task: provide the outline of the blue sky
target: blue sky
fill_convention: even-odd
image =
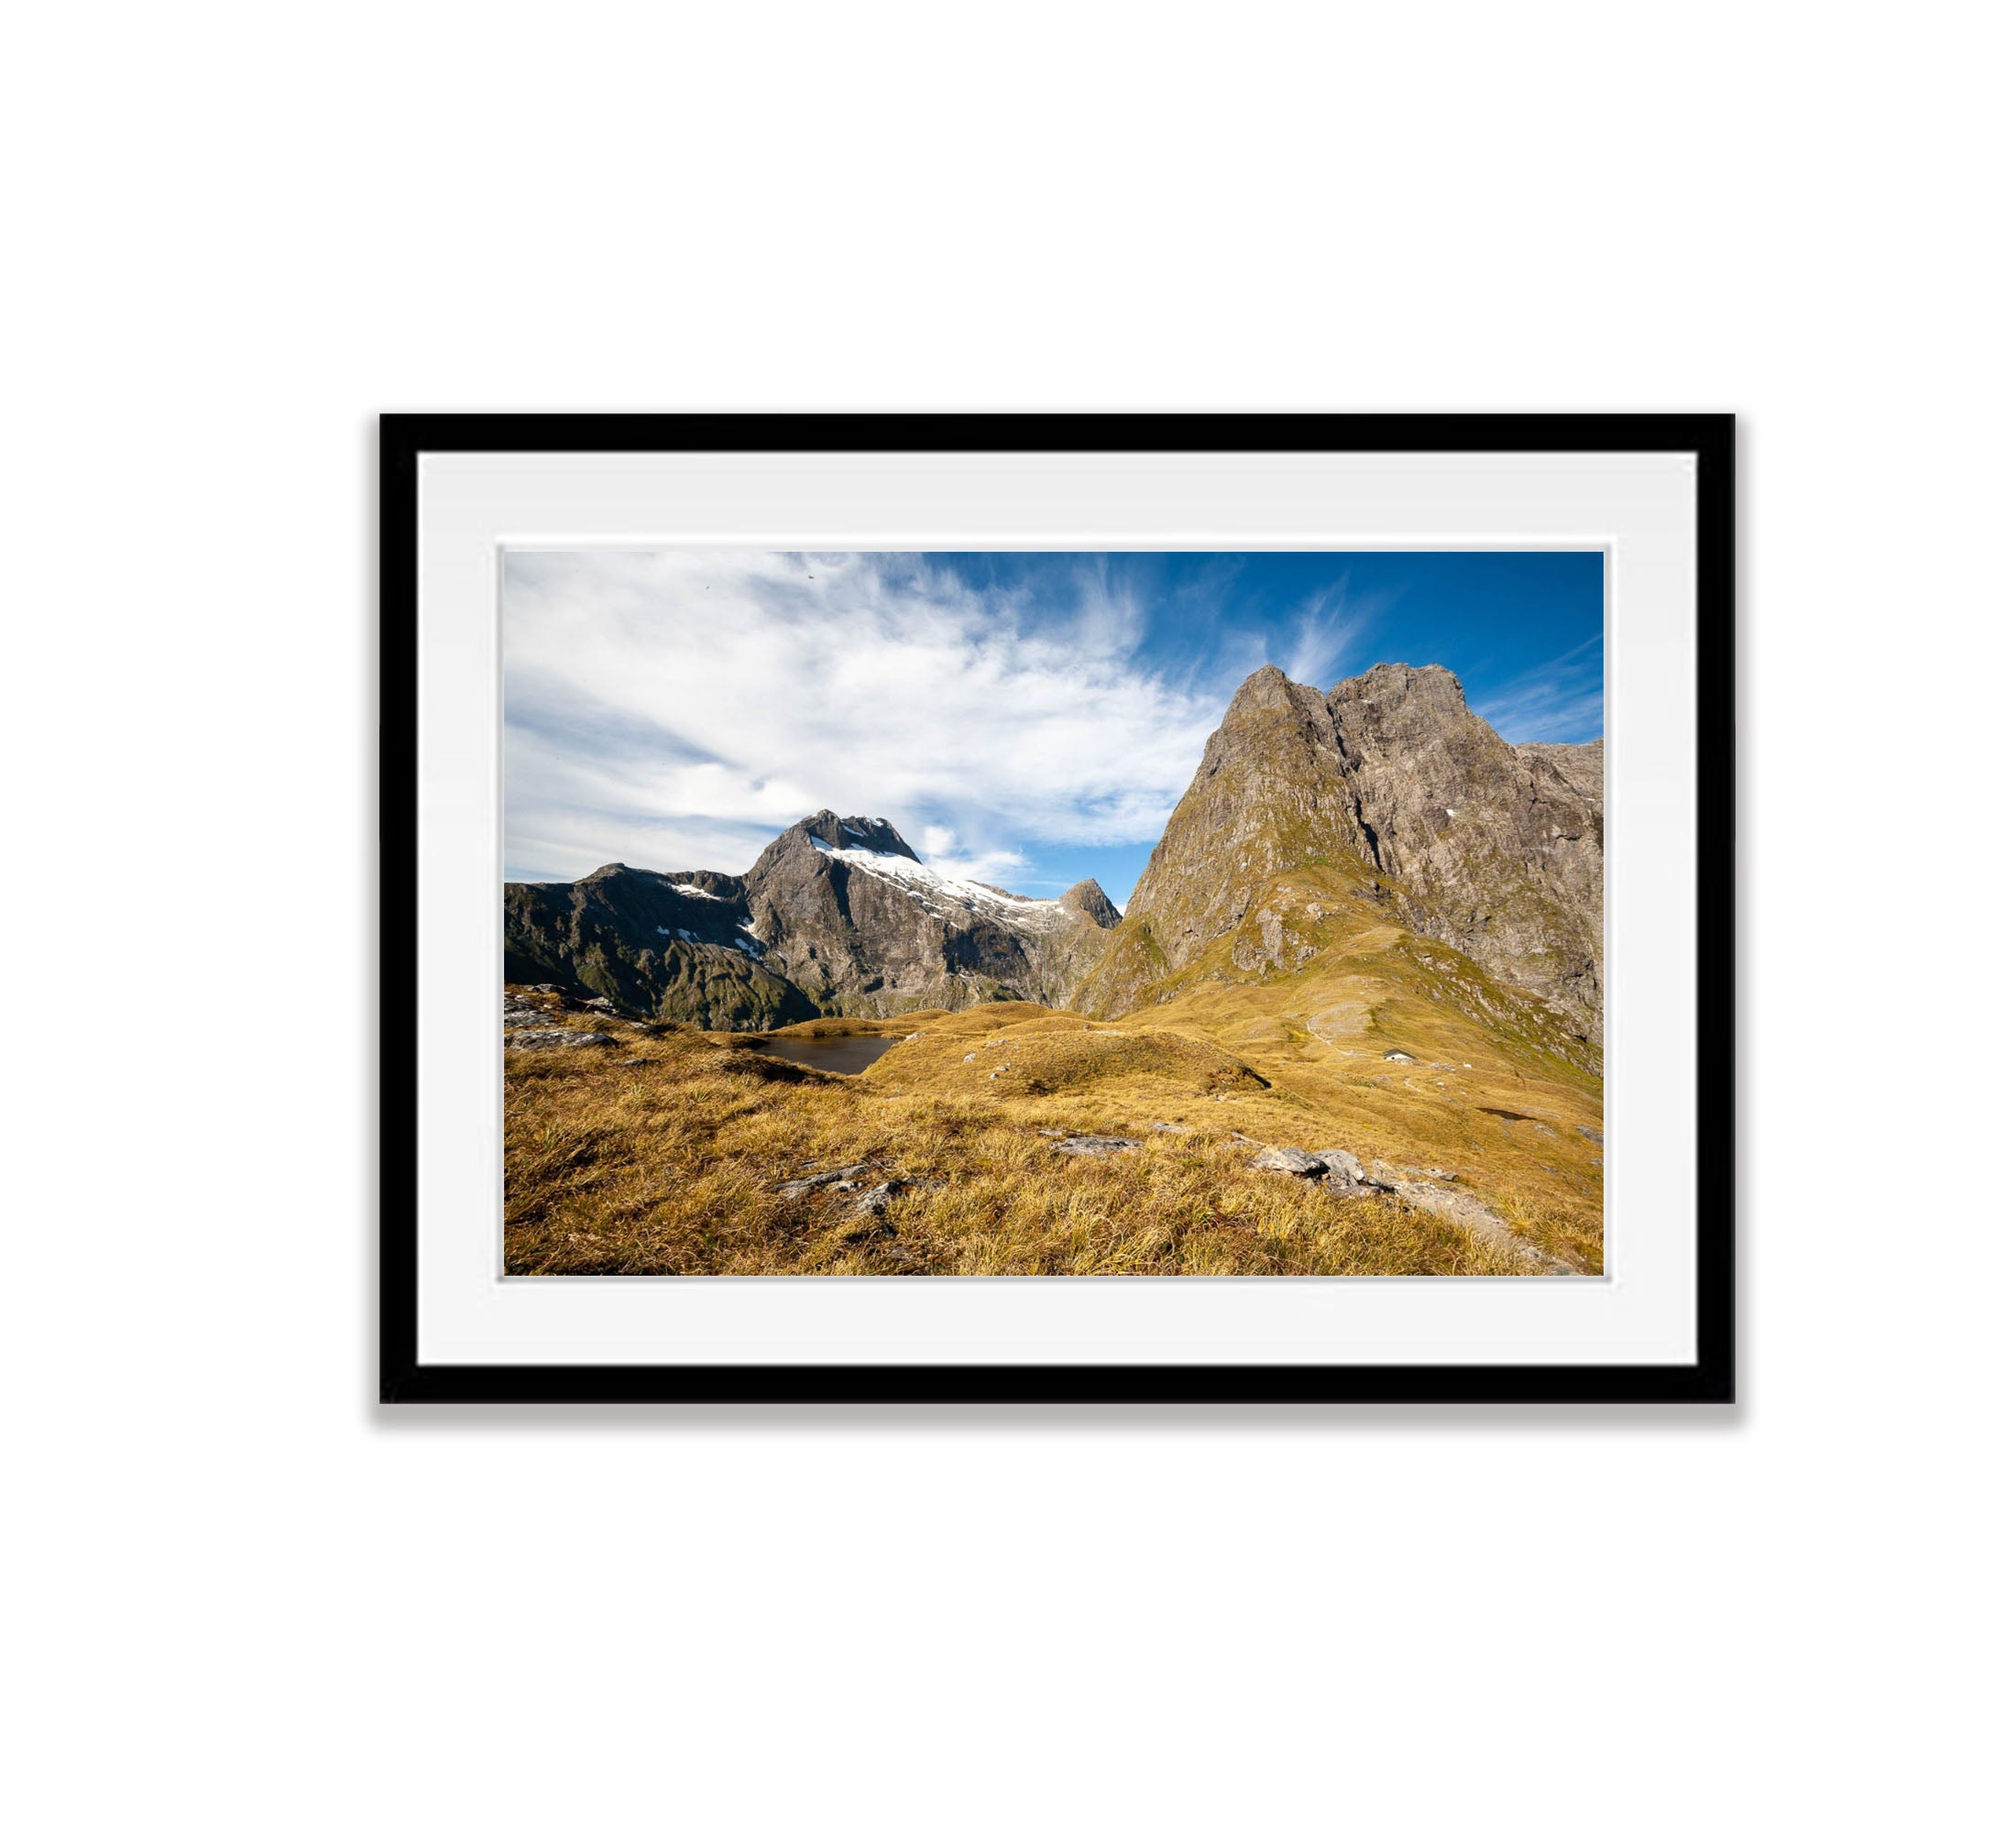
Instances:
[[[505,554],[502,601],[505,690],[505,873],[508,879],[573,879],[613,860],[654,869],[743,871],[778,829],[818,808],[888,818],[934,866],[1043,897],[1089,875],[1124,900],[1240,680],[1266,662],[1323,689],[1379,662],[1442,663],[1462,680],[1470,705],[1508,740],[1584,741],[1603,735],[1602,555],[1578,553],[785,554],[752,551],[523,551]]]

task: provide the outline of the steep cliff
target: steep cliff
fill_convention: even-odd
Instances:
[[[1241,686],[1133,895],[1108,950],[1076,997],[1082,1010],[1112,1015],[1171,997],[1201,977],[1293,972],[1321,951],[1342,914],[1352,924],[1376,918],[1460,950],[1496,980],[1535,995],[1586,1043],[1600,1043],[1603,1005],[1601,746],[1510,746],[1467,708],[1458,681],[1446,668],[1382,664],[1322,694],[1267,666]]]

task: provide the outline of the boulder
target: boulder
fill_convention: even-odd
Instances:
[[[1356,1156],[1345,1148],[1331,1148],[1313,1153],[1296,1148],[1268,1147],[1249,1161],[1253,1169],[1320,1181],[1324,1189],[1335,1195],[1354,1196],[1388,1191],[1391,1187],[1367,1173]]]
[[[1250,1160],[1252,1169],[1304,1178],[1317,1178],[1324,1176],[1329,1169],[1322,1158],[1298,1148],[1269,1147]]]
[[[1057,1139],[1052,1142],[1053,1149],[1068,1154],[1082,1156],[1108,1156],[1138,1148],[1138,1141],[1117,1136],[1077,1135]]]
[[[1351,1152],[1343,1148],[1328,1148],[1313,1155],[1328,1169],[1331,1175],[1353,1183],[1364,1183],[1368,1181],[1363,1163]]]

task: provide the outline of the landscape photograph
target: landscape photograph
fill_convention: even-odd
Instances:
[[[1599,551],[929,553],[511,547],[502,554],[504,1270],[508,1275],[1598,1277],[1604,1269],[1604,556]]]

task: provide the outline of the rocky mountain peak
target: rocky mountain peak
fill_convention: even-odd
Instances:
[[[1283,874],[1319,870],[1359,880],[1394,921],[1466,952],[1490,973],[1539,995],[1593,1036],[1603,1014],[1601,757],[1543,755],[1510,746],[1467,707],[1460,681],[1447,667],[1383,664],[1337,684],[1327,696],[1266,666],[1242,683],[1135,890],[1112,947],[1081,995],[1086,1010],[1122,1013],[1184,971],[1266,906]]]
[[[781,833],[745,873],[643,872],[610,865],[575,884],[506,885],[506,980],[591,989],[626,1012],[730,1028],[763,1028],[816,1015],[883,1015],[931,1006],[956,1009],[1003,998],[1064,1004],[1101,954],[1120,915],[1090,879],[1062,900],[1036,900],[942,873],[923,862],[888,820],[821,810]]]
[[[1241,715],[1290,705],[1296,686],[1277,665],[1267,664],[1248,675],[1235,692],[1227,708],[1226,719],[1230,720]]]
[[[1122,920],[1121,913],[1094,879],[1088,878],[1079,882],[1064,894],[1059,901],[1066,908],[1079,911],[1090,916],[1101,928],[1115,928]]]
[[[782,839],[799,834],[824,841],[828,846],[840,851],[853,849],[916,860],[918,856],[890,822],[882,818],[856,816],[841,818],[829,809],[824,809],[793,825]]]
[[[1363,675],[1338,682],[1327,697],[1332,704],[1357,703],[1388,707],[1408,700],[1452,711],[1468,711],[1461,682],[1452,671],[1439,664],[1418,666],[1401,664],[1376,664]]]

